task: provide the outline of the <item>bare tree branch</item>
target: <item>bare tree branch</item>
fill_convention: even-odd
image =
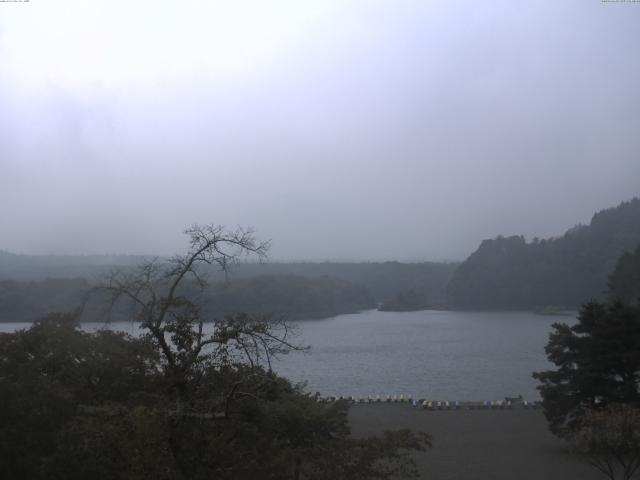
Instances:
[[[227,365],[248,365],[253,369],[261,366],[271,371],[273,358],[288,351],[304,349],[291,342],[291,330],[284,320],[238,314],[211,322],[212,333],[205,334],[204,319],[200,316],[199,298],[208,286],[206,275],[201,266],[216,265],[226,274],[242,256],[251,255],[263,261],[269,247],[269,242],[257,242],[253,230],[240,228],[230,232],[217,225],[193,225],[184,232],[189,237],[189,248],[186,254],[176,256],[163,263],[157,257],[144,262],[134,269],[111,271],[99,291],[107,294],[110,312],[120,300],[128,302],[135,309],[135,318],[147,332],[146,336],[159,348],[165,363],[166,376],[175,384],[180,396],[185,396],[183,389],[185,375],[192,379],[207,367],[221,368]]]

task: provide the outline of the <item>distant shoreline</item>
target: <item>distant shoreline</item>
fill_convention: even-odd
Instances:
[[[378,308],[371,308],[355,311],[334,312],[325,316],[320,314],[302,317],[293,317],[287,318],[288,321],[297,322],[316,321],[323,320],[345,315],[356,315],[374,311],[378,311],[384,313],[396,313],[433,312],[460,312],[505,313],[530,313],[542,316],[552,316],[575,317],[579,314],[579,310],[575,309],[554,308],[530,309],[478,309],[448,308],[441,306],[442,307],[419,309],[421,310],[381,310]],[[17,320],[7,319],[0,319],[0,324],[31,324],[44,317],[40,317],[30,320],[21,319]],[[140,323],[134,320],[130,322],[122,320],[118,320],[111,322],[89,320],[79,322],[82,324],[89,324],[128,323]],[[205,321],[205,325],[213,321]]]

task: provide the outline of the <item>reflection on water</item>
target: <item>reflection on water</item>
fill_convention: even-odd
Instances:
[[[530,372],[550,367],[543,351],[553,322],[574,323],[574,318],[536,315],[525,312],[463,312],[455,311],[389,312],[368,311],[321,320],[293,322],[298,328],[298,343],[312,346],[308,353],[293,353],[282,357],[274,367],[278,372],[296,382],[307,380],[307,390],[325,395],[373,395],[402,394],[435,399],[483,400],[522,395],[530,400],[539,398]],[[137,325],[119,322],[112,324],[112,328],[136,334]],[[0,331],[12,331],[30,324],[0,324]],[[83,327],[93,331],[102,325],[88,324]]]

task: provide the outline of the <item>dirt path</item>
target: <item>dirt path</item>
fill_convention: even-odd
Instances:
[[[546,421],[539,410],[495,410],[427,411],[413,408],[407,404],[383,404],[353,405],[349,415],[354,435],[366,435],[378,433],[386,429],[410,428],[424,431],[432,435],[433,447],[425,454],[416,457],[423,479],[434,480],[602,480],[603,476],[592,467],[567,454],[563,443],[548,431]]]

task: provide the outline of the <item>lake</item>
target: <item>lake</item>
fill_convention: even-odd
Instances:
[[[443,400],[490,400],[521,394],[527,399],[539,399],[531,372],[550,368],[544,352],[552,324],[556,322],[575,323],[575,318],[540,315],[527,312],[470,312],[452,311],[382,312],[372,310],[320,320],[291,322],[298,327],[298,343],[311,346],[310,351],[303,353],[296,352],[282,357],[274,366],[277,371],[295,382],[306,381],[308,390],[327,396],[400,395]],[[135,333],[138,327],[129,323],[113,323],[112,328]],[[11,331],[29,324],[0,324],[0,331]],[[98,328],[98,324],[85,324],[87,330]]]

